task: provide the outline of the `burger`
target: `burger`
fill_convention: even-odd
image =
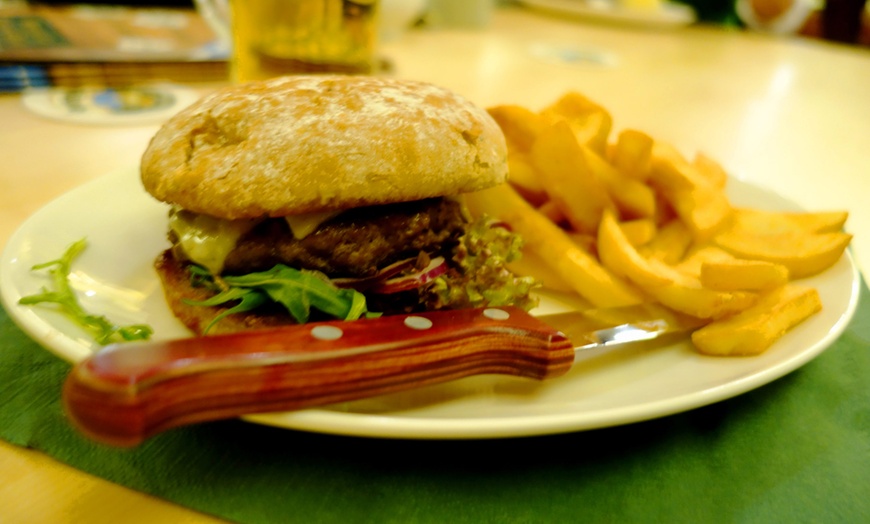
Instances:
[[[529,294],[534,284],[530,279],[512,275],[505,265],[519,255],[520,241],[504,225],[484,217],[471,218],[460,196],[507,181],[506,144],[500,128],[487,112],[447,89],[422,82],[374,77],[313,75],[287,77],[227,87],[199,100],[167,121],[153,137],[141,160],[141,180],[148,193],[169,205],[168,236],[171,246],[158,256],[155,265],[172,313],[197,334],[233,332],[322,319],[353,319],[384,314],[491,305],[516,304],[527,309],[535,304]]]

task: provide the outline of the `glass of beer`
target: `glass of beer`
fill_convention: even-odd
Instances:
[[[196,0],[197,7],[219,34],[230,38],[232,46],[231,73],[233,82],[243,82],[290,74],[317,73],[367,74],[373,72],[376,62],[378,0]]]

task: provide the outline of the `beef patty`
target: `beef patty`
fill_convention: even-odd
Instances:
[[[468,221],[459,202],[446,198],[434,198],[419,201],[353,209],[343,213],[325,222],[314,232],[300,240],[293,236],[285,219],[269,219],[259,224],[241,237],[225,261],[223,274],[238,274],[267,270],[280,262],[292,267],[317,270],[334,277],[362,277],[374,275],[378,269],[404,258],[414,257],[421,251],[434,254],[454,247],[466,228]]]

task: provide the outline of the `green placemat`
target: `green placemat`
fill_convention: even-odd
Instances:
[[[76,468],[194,509],[243,523],[296,522],[375,523],[663,522],[672,523],[870,522],[870,295],[864,286],[859,311],[845,334],[826,352],[802,368],[762,388],[730,400],[679,415],[620,427],[545,437],[476,441],[411,441],[353,438],[297,432],[234,421],[213,423],[168,432],[131,451],[109,448],[84,440],[66,424],[59,402],[60,386],[70,367],[31,341],[0,311],[0,437],[15,444],[35,448]]]

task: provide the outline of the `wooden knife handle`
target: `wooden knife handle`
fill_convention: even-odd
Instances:
[[[253,332],[111,346],[74,366],[62,390],[65,407],[75,426],[95,440],[119,446],[132,446],[157,433],[176,426],[255,413],[292,410],[363,398],[448,381],[475,374],[506,374],[541,379],[562,375],[573,365],[574,347],[564,335],[516,307],[498,307],[391,316],[348,322],[339,321],[308,324]]]

